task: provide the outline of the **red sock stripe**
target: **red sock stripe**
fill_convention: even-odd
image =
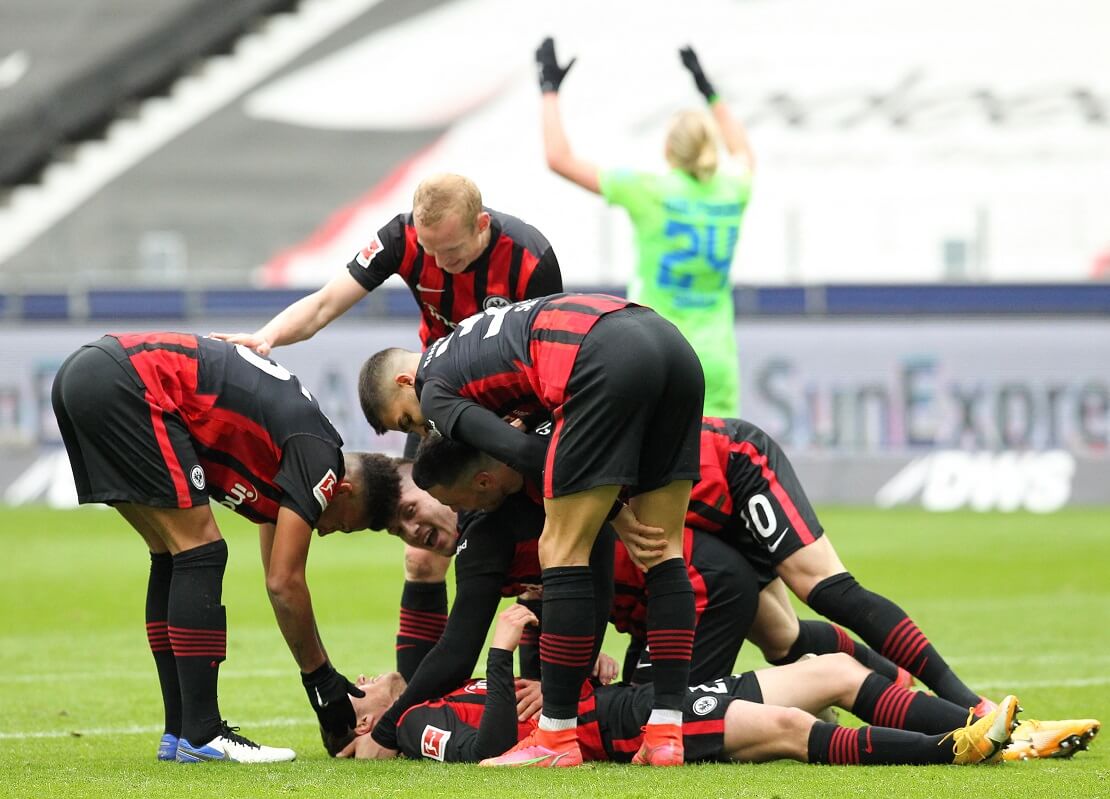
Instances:
[[[837,637],[837,645],[838,651],[854,656],[855,648],[855,643],[843,628],[834,624],[832,625]]]
[[[156,652],[171,651],[171,644],[168,632],[168,626],[166,621],[161,621],[157,622],[148,622],[146,626],[148,642],[150,648],[152,652]]]
[[[906,617],[893,629],[884,642],[882,654],[897,664],[909,669],[913,661],[929,643],[927,639],[913,621]]]
[[[647,632],[648,647],[652,661],[663,659],[689,660],[692,654],[692,648],[694,636],[694,630],[678,629],[680,630],[651,630]]]
[[[533,626],[531,627],[526,627],[522,632],[520,640],[520,644],[534,646],[538,644],[539,638],[539,634]]]
[[[873,716],[873,723],[878,726],[900,729],[905,729],[905,719],[908,709],[916,694],[892,683],[880,696],[876,704]]]
[[[552,664],[573,667],[581,667],[589,664],[594,646],[594,636],[569,636],[547,633],[541,633],[539,639],[541,660]]]
[[[168,626],[170,643],[175,656],[196,656],[226,658],[226,630],[203,630]]]
[[[413,611],[402,609],[401,612],[398,636],[437,642],[445,629],[447,616],[443,614]]]
[[[831,765],[858,765],[860,756],[858,738],[858,730],[853,728],[838,727],[833,733],[829,746],[828,760]]]

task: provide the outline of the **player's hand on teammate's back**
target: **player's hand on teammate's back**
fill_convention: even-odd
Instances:
[[[520,604],[514,604],[507,608],[499,614],[491,643],[491,647],[505,650],[511,652],[516,650],[525,626],[538,624],[538,620],[534,613],[525,606]]]
[[[208,334],[208,338],[222,340],[232,344],[242,345],[252,350],[263,357],[268,357],[272,349],[270,342],[255,334],[245,333],[222,333],[212,332]]]
[[[566,65],[561,67],[556,58],[554,42],[552,37],[546,37],[536,51],[536,58],[540,88],[542,92],[558,92],[563,80],[577,59],[573,57]]]
[[[683,65],[693,76],[697,89],[705,98],[707,102],[711,102],[716,95],[716,91],[706,76],[692,47],[687,46],[679,50],[680,57]]]
[[[514,684],[517,703],[517,716],[519,721],[523,722],[539,713],[542,708],[542,696],[540,682],[536,680],[517,678]]]
[[[341,734],[355,727],[356,719],[353,706],[347,696],[364,697],[365,693],[340,674],[330,663],[326,662],[323,666],[308,674],[302,673],[302,682],[309,700],[323,728],[330,733]]]
[[[613,527],[634,563],[645,572],[660,561],[665,553],[667,542],[663,528],[647,526],[641,523],[626,504],[612,520]]]

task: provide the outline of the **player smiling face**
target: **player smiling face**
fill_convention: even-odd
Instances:
[[[388,526],[388,532],[401,538],[411,546],[435,552],[444,556],[453,556],[458,537],[457,517],[454,511],[439,502],[428,493],[415,485],[407,472],[402,472],[401,494],[396,516]]]
[[[419,214],[414,216],[414,225],[416,229],[418,242],[423,248],[426,254],[435,259],[437,266],[451,274],[461,273],[482,254],[489,242],[490,214],[482,210],[476,218],[468,220],[460,212],[452,211],[447,213],[434,224],[423,224]]]

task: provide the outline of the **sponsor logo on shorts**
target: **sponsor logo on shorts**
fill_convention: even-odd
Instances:
[[[337,477],[332,469],[328,470],[318,483],[313,488],[313,493],[320,506],[321,512],[326,509],[331,500],[333,499],[338,481]]]
[[[199,465],[194,465],[190,471],[190,480],[197,490],[204,490],[206,483],[205,474],[203,468]]]
[[[452,735],[451,731],[444,730],[428,724],[421,735],[421,752],[422,756],[440,761],[444,761],[447,742]]]
[[[249,503],[252,502],[258,498],[258,494],[255,488],[251,484],[247,483],[236,482],[231,489],[227,491],[227,496],[220,500],[220,504],[234,511],[241,504],[245,501]]]
[[[693,713],[699,716],[705,716],[714,710],[718,706],[718,701],[716,697],[708,696],[698,698],[693,704],[692,709]]]
[[[473,694],[484,693],[487,689],[487,683],[485,679],[478,680],[473,680],[466,684],[464,688],[464,692]]]
[[[364,268],[369,266],[369,264],[376,254],[382,250],[382,245],[378,237],[375,237],[369,244],[360,251],[356,257],[357,263]]]
[[[496,295],[491,295],[486,298],[483,303],[483,308],[486,309],[507,307],[511,304],[508,298]]]
[[[535,428],[534,433],[541,436],[550,436],[552,431],[553,426],[552,422],[549,420],[541,423]]]

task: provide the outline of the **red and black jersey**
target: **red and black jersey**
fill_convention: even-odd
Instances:
[[[115,334],[101,341],[117,341],[122,350],[100,346],[134,373],[145,388],[150,403],[185,422],[204,475],[173,474],[187,493],[186,480],[192,480],[215,500],[256,523],[276,523],[279,506],[290,507],[313,527],[344,475],[342,439],[313,398],[296,377],[277,364],[245,348],[217,340],[176,333]]]
[[[461,413],[469,407],[478,405],[500,416],[534,414],[545,409],[552,412],[566,401],[566,389],[581,343],[594,324],[605,315],[634,304],[619,298],[600,294],[562,294],[489,310],[461,322],[455,331],[428,348],[417,371],[415,387],[425,418],[431,421],[439,432],[449,437]],[[494,449],[486,449],[490,454],[499,455]]]
[[[485,309],[504,306],[517,301],[559,293],[563,290],[559,264],[549,243],[539,231],[516,217],[486,208],[491,218],[489,244],[479,257],[459,274],[447,273],[437,265],[435,259],[427,256],[418,241],[411,212],[399,215],[379,230],[376,237],[349,262],[348,271],[363,288],[371,292],[392,274],[399,274],[409,287],[422,313],[420,337],[425,348],[437,339],[450,333],[460,321]]]
[[[470,679],[460,688],[440,698],[413,706],[404,713],[398,722],[396,747],[405,757],[434,759],[443,762],[473,762],[502,754],[534,730],[535,720],[521,723],[517,719],[511,652],[491,648],[488,655],[486,680]],[[597,703],[592,685],[586,682],[582,688],[578,710],[578,730],[579,742],[584,760],[607,760],[608,755],[598,723]],[[650,712],[651,699],[649,694],[647,707]],[[639,689],[622,689],[633,692]]]
[[[753,564],[764,571],[822,535],[823,530],[787,457],[775,441],[762,429],[744,420],[703,417],[700,443],[701,479],[693,485],[686,521],[687,526],[717,534],[740,549]]]

